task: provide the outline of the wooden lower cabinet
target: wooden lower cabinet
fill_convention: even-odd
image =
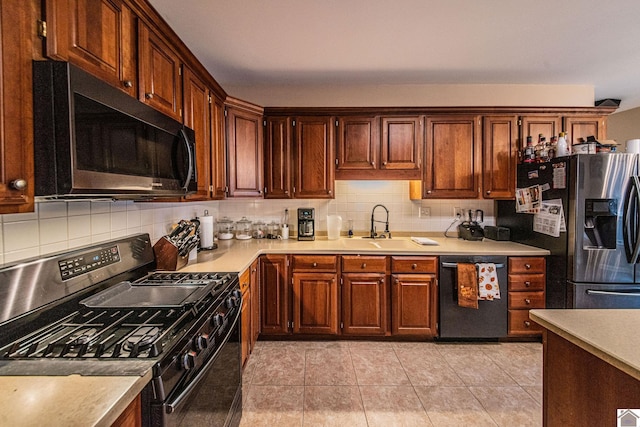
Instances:
[[[139,395],[134,398],[134,399],[128,406],[112,424],[111,427],[138,427],[142,426],[141,407],[141,396]]]
[[[433,337],[437,335],[437,309],[438,305],[437,298],[438,293],[437,284],[437,257],[409,256],[391,256],[391,269],[393,273],[391,277],[392,294],[391,319],[393,335],[422,335]]]
[[[541,336],[542,328],[536,323],[529,319],[529,310],[533,308],[545,308],[546,266],[545,257],[510,257],[508,271],[508,335],[512,337],[518,337]]]
[[[329,334],[334,335],[338,333],[338,292],[337,273],[324,273],[294,272],[292,276],[293,290],[292,306],[293,314],[293,334]]]
[[[242,294],[241,319],[241,356],[242,366],[245,366],[247,360],[248,360],[251,349],[251,302],[250,279],[250,268],[241,273],[239,280],[240,282],[240,289]]]
[[[260,287],[258,270],[259,260],[257,259],[253,261],[250,267],[250,280],[251,310],[251,332],[250,339],[251,347],[250,351],[252,352],[254,348],[260,332],[260,298],[259,291]]]
[[[288,255],[269,254],[260,256],[259,265],[260,289],[260,305],[261,333],[268,335],[280,335],[289,333],[290,315],[289,303],[290,297],[290,288],[288,280],[289,276],[288,271]]]

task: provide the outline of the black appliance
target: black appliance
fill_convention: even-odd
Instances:
[[[477,241],[484,239],[484,231],[480,223],[484,222],[484,212],[478,208],[476,211],[468,210],[467,219],[461,223],[458,227],[458,236],[464,240]]]
[[[107,197],[125,199],[138,199],[181,196],[197,190],[194,132],[180,123],[93,76],[66,62],[46,61],[33,61],[34,109],[35,196],[52,198]]]
[[[508,282],[507,267],[507,257],[503,256],[441,256],[439,272],[439,339],[494,339],[506,337],[508,333],[508,303],[507,286]],[[458,305],[457,267],[459,263],[494,263],[496,267],[496,272],[501,292],[501,299],[485,300],[478,301],[478,309],[465,308]]]
[[[203,421],[206,425],[238,426],[242,412],[240,320],[241,295],[237,273],[204,273],[150,272],[155,263],[148,235],[142,234],[57,255],[37,259],[0,270],[0,277],[6,285],[2,290],[3,317],[0,326],[0,375],[66,375],[77,373],[84,375],[140,375],[152,369],[152,379],[142,392],[142,417],[144,426],[163,426],[194,425]]]
[[[640,271],[637,258],[639,252],[640,232],[639,223],[640,205],[638,171],[638,155],[625,153],[601,153],[593,155],[583,154],[559,158],[547,163],[518,165],[517,188],[524,188],[540,184],[542,200],[561,199],[567,231],[561,231],[558,238],[533,230],[533,214],[516,213],[515,201],[497,201],[497,225],[510,228],[511,240],[533,246],[547,249],[552,253],[547,259],[546,307],[551,308],[640,308]]]
[[[315,229],[314,208],[298,208],[298,241],[311,241],[315,240]]]

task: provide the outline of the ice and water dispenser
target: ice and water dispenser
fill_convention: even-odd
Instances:
[[[616,249],[617,223],[617,199],[585,199],[584,229],[587,239],[584,240],[585,249]]]

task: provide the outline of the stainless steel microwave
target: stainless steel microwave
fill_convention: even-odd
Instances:
[[[67,62],[51,61],[33,61],[34,109],[35,194],[41,198],[89,198],[144,199],[181,196],[197,190],[194,132],[182,124]]]

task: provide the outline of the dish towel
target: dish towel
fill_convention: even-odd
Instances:
[[[458,263],[457,268],[458,296],[458,305],[461,307],[478,309],[478,278],[475,264],[467,263]]]
[[[500,292],[495,263],[476,263],[478,279],[478,300],[489,300],[500,299]]]

